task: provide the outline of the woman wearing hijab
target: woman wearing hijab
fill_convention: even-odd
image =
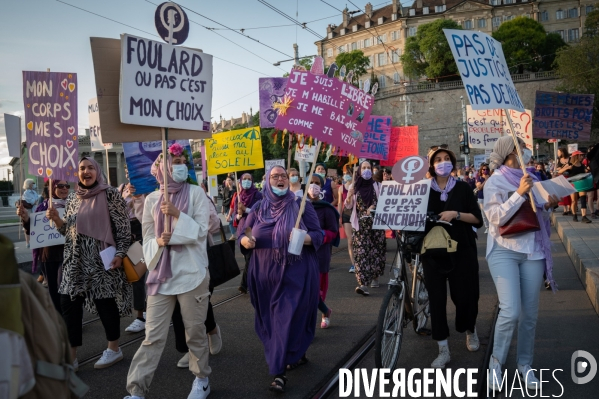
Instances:
[[[156,264],[155,268],[149,272],[146,283],[147,287],[146,334],[145,339],[132,360],[127,379],[127,391],[132,395],[125,398],[137,399],[144,398],[148,391],[165,345],[171,319],[176,302],[179,302],[186,333],[186,342],[189,349],[189,369],[196,376],[188,399],[204,399],[210,394],[210,387],[208,377],[211,373],[209,362],[209,347],[205,326],[210,292],[209,285],[207,246],[210,212],[208,199],[202,188],[188,183],[187,155],[179,144],[175,144],[168,148],[167,160],[168,202],[165,198],[165,177],[163,173],[163,160],[162,153],[152,165],[151,171],[160,185],[160,190],[147,195],[142,221],[144,257],[149,265]],[[170,231],[166,229],[166,217],[169,221]]]
[[[23,186],[24,191],[21,198],[20,204],[25,210],[29,214],[37,203],[39,198],[39,196],[35,190],[36,185],[33,179],[25,179]],[[26,232],[25,236],[27,249],[30,247],[30,237],[24,227],[23,227]]]
[[[458,242],[457,251],[447,256],[422,256],[423,269],[429,298],[432,332],[432,338],[438,342],[439,354],[430,366],[434,368],[444,368],[450,360],[450,353],[448,345],[449,329],[447,321],[447,284],[449,284],[451,298],[456,308],[455,328],[460,333],[466,332],[466,346],[469,351],[477,351],[480,345],[476,330],[479,294],[479,267],[477,258],[476,235],[472,227],[478,228],[482,226],[481,211],[470,187],[467,183],[458,180],[450,175],[456,166],[456,158],[453,152],[446,148],[433,147],[428,155],[431,180],[431,189],[428,202],[427,211],[439,215],[441,220],[451,223],[451,225],[440,223],[427,223],[425,229],[426,234],[435,226],[440,226],[445,229],[452,239]]]
[[[324,240],[317,253],[319,263],[320,279],[320,298],[318,308],[322,314],[321,328],[325,329],[329,327],[331,311],[325,303],[327,293],[329,284],[329,275],[332,249],[332,245],[338,246],[339,242],[339,214],[333,205],[323,200],[321,190],[325,183],[323,178],[318,175],[313,175],[308,190],[308,196],[312,203],[318,217],[319,223],[324,235]]]
[[[241,190],[235,203],[235,215],[236,226],[239,230],[243,230],[247,216],[255,203],[263,199],[262,193],[257,190],[253,183],[253,178],[251,174],[246,173],[241,176]],[[245,265],[242,277],[241,283],[238,289],[241,293],[246,294],[247,292],[247,274],[249,263],[249,254],[244,254]]]
[[[300,201],[289,189],[288,175],[283,167],[275,166],[267,172],[263,192],[263,199],[255,204],[243,226],[252,228],[251,237],[241,231],[239,238],[243,253],[252,252],[248,272],[248,288],[252,304],[255,309],[255,329],[265,348],[265,354],[271,375],[276,376],[270,386],[270,390],[283,392],[287,381],[286,370],[288,365],[292,368],[307,362],[305,354],[314,337],[319,293],[319,269],[316,251],[321,247],[324,237],[318,221],[318,217],[311,203],[307,201],[301,218],[300,229],[307,231],[302,252],[299,256],[288,253],[290,237],[299,213]]]
[[[369,295],[368,286],[379,287],[378,278],[384,274],[386,257],[386,247],[385,230],[372,230],[373,219],[370,214],[376,207],[380,190],[380,184],[374,181],[371,165],[367,160],[360,164],[354,186],[349,189],[345,203],[345,208],[352,210],[350,221],[352,226],[352,247],[355,264],[355,272],[358,283],[355,292],[365,296]]]
[[[59,313],[61,313],[60,295],[58,292],[61,270],[63,261],[64,245],[55,245],[39,248],[33,250],[32,272],[36,273],[39,266],[42,273],[46,278],[48,285],[48,290],[54,306]],[[61,180],[49,180],[45,184],[52,196],[52,204],[55,209],[64,209],[65,205],[65,201],[69,193],[70,186],[68,182]],[[28,237],[30,233],[30,221],[29,214],[21,204],[17,210],[17,214],[21,219]],[[39,212],[46,211],[49,206],[49,200],[47,199],[36,207],[35,212]]]
[[[486,255],[490,272],[496,287],[499,300],[500,311],[496,323],[492,356],[490,360],[488,378],[488,386],[495,390],[499,390],[496,384],[502,379],[502,365],[506,362],[514,329],[518,328],[517,361],[518,372],[528,388],[536,389],[540,384],[532,369],[536,325],[540,292],[544,272],[549,283],[554,290],[556,286],[552,274],[553,259],[551,254],[550,233],[550,214],[560,199],[551,195],[548,202],[535,197],[536,214],[541,230],[528,232],[509,237],[502,236],[499,231],[499,226],[504,226],[533,194],[532,187],[537,178],[522,172],[512,136],[505,136],[496,141],[490,157],[490,167],[495,171],[485,186],[484,210],[490,223]],[[518,139],[522,152],[524,165],[531,158],[531,151],[526,148],[522,140]]]
[[[327,178],[327,166],[323,163],[317,163],[315,169],[315,174],[321,176],[326,183],[322,189],[324,196],[324,201],[329,203],[333,203],[334,199],[333,194],[333,190],[331,184],[331,180]]]
[[[59,289],[62,313],[66,323],[70,342],[74,368],[78,369],[77,348],[82,345],[82,332],[83,306],[92,313],[98,314],[105,330],[108,346],[94,367],[98,369],[108,367],[124,358],[118,344],[120,333],[120,317],[131,316],[132,291],[122,267],[122,261],[130,246],[131,232],[124,201],[117,189],[106,184],[100,166],[93,158],[83,157],[79,163],[79,180],[76,192],[68,195],[63,219],[54,206],[48,208],[46,214],[48,218],[54,221],[58,230],[65,238],[64,257],[62,279]],[[116,252],[107,269],[99,253],[109,247],[115,248]]]

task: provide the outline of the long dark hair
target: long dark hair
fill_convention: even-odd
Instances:
[[[558,158],[568,158],[570,157],[570,155],[568,151],[567,147],[561,147],[557,149],[559,150],[557,151],[561,151],[562,155],[563,156],[559,157],[559,153],[558,155]]]

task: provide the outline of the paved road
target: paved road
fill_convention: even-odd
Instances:
[[[15,242],[24,241],[25,237],[24,232],[20,226],[4,226],[0,223],[0,234],[5,236],[9,238],[13,243]]]

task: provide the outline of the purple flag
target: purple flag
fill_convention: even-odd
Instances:
[[[29,159],[29,173],[36,176],[41,176],[58,180],[77,181],[78,165],[78,137],[77,128],[78,124],[77,99],[77,75],[72,73],[23,71],[23,96],[25,108],[26,136]]]
[[[273,109],[272,104],[275,102],[280,102],[284,95],[286,85],[287,85],[288,78],[259,78],[259,85],[260,115],[260,128],[274,128],[277,116],[277,112]]]

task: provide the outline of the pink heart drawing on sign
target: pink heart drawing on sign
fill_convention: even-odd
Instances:
[[[67,140],[66,143],[67,147],[70,148],[72,147],[73,143],[71,140]]]
[[[68,84],[67,79],[64,79],[61,83],[61,85],[63,89],[63,90],[67,90]]]
[[[73,127],[68,127],[68,129],[67,129],[69,134],[74,134],[75,130],[75,128]]]
[[[39,175],[42,175],[43,173],[43,168],[39,167],[37,171]]]

